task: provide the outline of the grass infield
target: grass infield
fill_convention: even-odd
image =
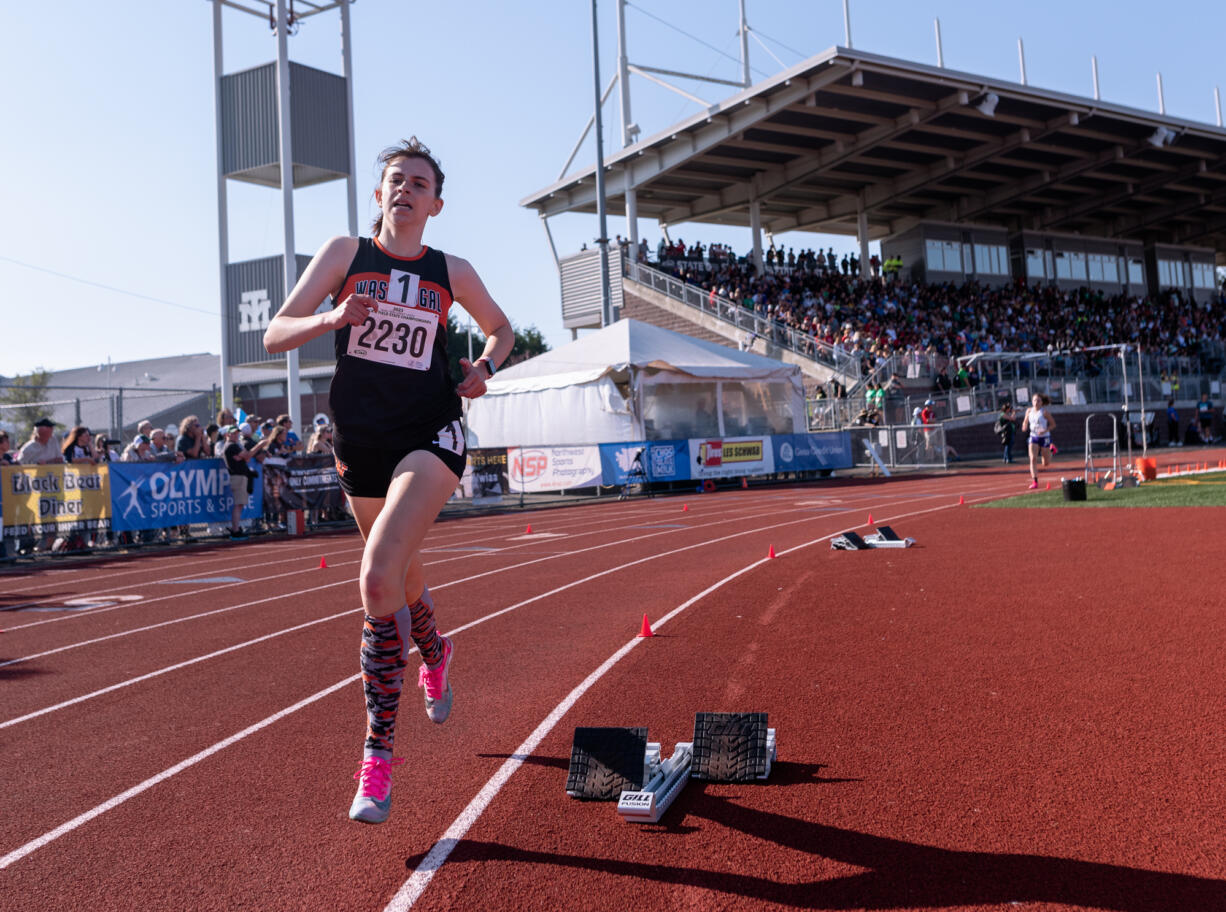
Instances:
[[[1092,484],[1087,484],[1087,500],[1065,502],[1061,484],[1056,480],[1052,480],[1052,489],[1029,491],[1020,495],[977,505],[984,507],[1031,508],[1083,507],[1153,507],[1226,506],[1226,472],[1214,472],[1145,482],[1139,487],[1105,491]]]

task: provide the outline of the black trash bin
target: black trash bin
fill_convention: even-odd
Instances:
[[[1084,479],[1065,479],[1063,482],[1063,499],[1066,501],[1084,501],[1087,499],[1086,488],[1086,484]]]

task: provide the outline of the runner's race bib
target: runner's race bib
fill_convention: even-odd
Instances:
[[[377,302],[377,309],[369,313],[361,325],[351,327],[347,354],[366,360],[414,370],[428,371],[432,358],[434,337],[438,327],[438,318],[436,314],[418,309],[420,275],[392,269],[389,276],[388,301]]]

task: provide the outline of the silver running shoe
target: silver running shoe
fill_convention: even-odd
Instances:
[[[442,661],[431,670],[424,665],[420,668],[418,686],[425,689],[425,704],[428,717],[436,724],[443,724],[450,715],[453,699],[453,693],[448,676],[449,668],[453,655],[453,643],[448,637],[441,637],[444,645]]]
[[[391,804],[391,769],[404,763],[405,758],[396,758],[390,761],[377,757],[369,757],[364,759],[354,778],[360,783],[349,812],[350,819],[360,822],[374,824],[385,822],[390,812]]]

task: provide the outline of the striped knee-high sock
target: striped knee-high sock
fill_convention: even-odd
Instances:
[[[402,636],[401,631],[409,627],[409,612],[407,606],[391,616],[378,618],[367,615],[365,619],[360,656],[360,660],[368,723],[364,749],[364,757],[376,756],[390,761],[393,755],[394,731],[410,640]]]
[[[419,651],[425,664],[430,667],[436,666],[443,659],[443,642],[437,631],[434,615],[434,605],[428,587],[425,587],[418,601],[408,608],[411,618],[411,636]]]

